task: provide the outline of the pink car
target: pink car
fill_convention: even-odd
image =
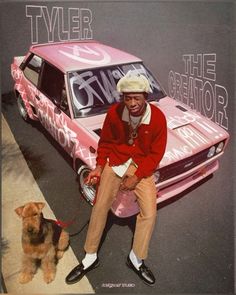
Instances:
[[[148,101],[157,106],[165,113],[168,124],[168,141],[165,154],[155,173],[157,192],[157,203],[161,202],[178,194],[217,170],[219,166],[218,159],[223,154],[229,138],[228,133],[213,122],[190,109],[186,106],[167,96],[154,76],[145,66],[142,60],[130,54],[94,41],[80,42],[70,42],[36,45],[32,46],[25,57],[15,57],[11,67],[11,72],[15,83],[14,87],[20,114],[26,120],[39,120],[48,131],[73,159],[73,166],[78,175],[80,190],[86,200],[93,204],[95,196],[95,187],[84,185],[84,180],[90,170],[95,167],[96,152],[99,136],[106,113],[109,107],[121,99],[116,90],[116,83],[128,70],[134,70],[145,75],[150,81],[152,92],[149,96]],[[112,206],[113,213],[120,217],[126,217],[135,214],[139,211],[135,196],[132,191],[127,193],[119,192]]]

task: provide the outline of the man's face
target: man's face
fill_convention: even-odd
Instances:
[[[142,114],[145,108],[146,101],[144,93],[124,93],[124,102],[129,111],[131,115],[138,116]]]

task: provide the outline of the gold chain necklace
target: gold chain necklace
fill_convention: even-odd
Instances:
[[[136,139],[138,135],[138,132],[137,131],[143,117],[144,113],[143,114],[140,118],[137,123],[134,123],[131,118],[131,116],[129,113],[129,136],[128,143],[129,145],[133,145],[135,137]]]

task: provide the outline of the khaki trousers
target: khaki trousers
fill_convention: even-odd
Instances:
[[[109,211],[119,189],[122,178],[116,175],[111,167],[107,163],[102,173],[97,193],[97,199],[92,211],[84,248],[87,253],[93,253],[97,252],[98,248],[103,232],[106,223],[108,211]],[[149,244],[156,220],[156,189],[154,181],[154,176],[144,178],[136,185],[134,192],[135,192],[140,209],[140,211],[137,217],[132,249],[139,259],[146,259],[148,252]],[[124,176],[127,175],[133,175],[137,168],[131,164]]]

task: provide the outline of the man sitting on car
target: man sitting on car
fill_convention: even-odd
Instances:
[[[94,184],[99,181],[99,185],[97,191],[96,202],[93,208],[86,239],[84,247],[86,254],[82,262],[71,271],[66,278],[66,283],[71,284],[78,282],[86,273],[99,265],[99,260],[97,256],[97,252],[106,222],[108,212],[119,190],[133,190],[136,196],[140,211],[137,216],[132,248],[127,258],[127,265],[147,284],[152,286],[155,282],[155,278],[152,272],[146,266],[143,260],[147,258],[149,245],[156,219],[156,189],[153,174],[162,158],[166,149],[167,131],[166,120],[164,115],[159,108],[145,101],[151,89],[148,80],[142,75],[138,75],[130,71],[118,81],[117,90],[122,94],[123,98],[120,102],[111,107],[106,116],[99,141],[97,153],[97,167],[88,175],[87,184]]]

